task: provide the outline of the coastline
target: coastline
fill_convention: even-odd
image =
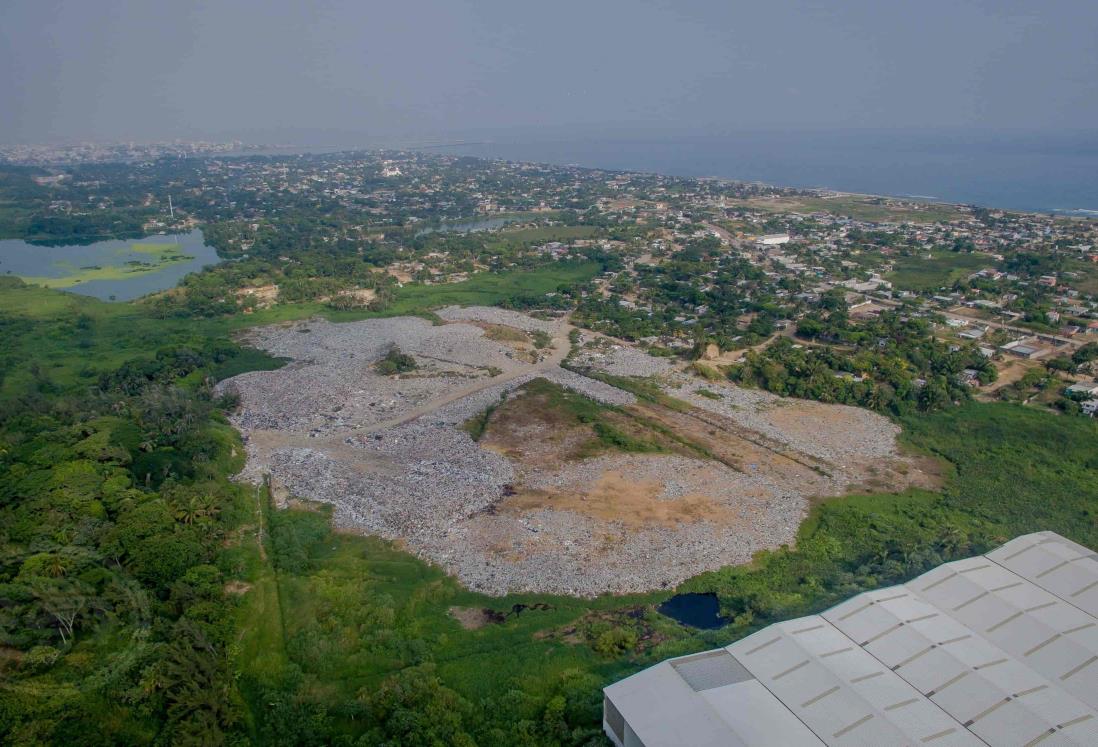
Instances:
[[[940,133],[873,132],[865,133],[746,133],[738,135],[645,140],[597,139],[506,141],[436,148],[429,152],[502,161],[735,182],[815,192],[931,202],[999,210],[1070,217],[1098,217],[1098,151],[1092,135],[994,138],[993,134],[958,141]]]

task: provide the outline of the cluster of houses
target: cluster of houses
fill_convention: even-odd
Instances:
[[[1094,418],[1098,413],[1098,382],[1089,381],[1087,382],[1078,382],[1071,385],[1066,388],[1065,393],[1070,397],[1074,399],[1080,400],[1080,407],[1083,413]]]

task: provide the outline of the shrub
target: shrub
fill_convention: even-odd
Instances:
[[[413,356],[403,353],[396,345],[392,345],[388,350],[383,358],[378,361],[375,365],[375,370],[382,375],[392,375],[404,373],[412,371],[417,368],[417,364]]]
[[[46,645],[39,645],[31,648],[23,658],[22,665],[25,669],[35,672],[40,672],[49,669],[57,662],[62,653],[56,648]]]

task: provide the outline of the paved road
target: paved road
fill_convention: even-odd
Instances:
[[[735,237],[725,229],[710,223],[704,223],[703,225],[717,235],[724,244],[735,244]]]

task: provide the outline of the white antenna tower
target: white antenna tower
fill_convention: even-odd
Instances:
[[[174,222],[174,211],[170,194],[169,193],[168,197],[171,220]]]

